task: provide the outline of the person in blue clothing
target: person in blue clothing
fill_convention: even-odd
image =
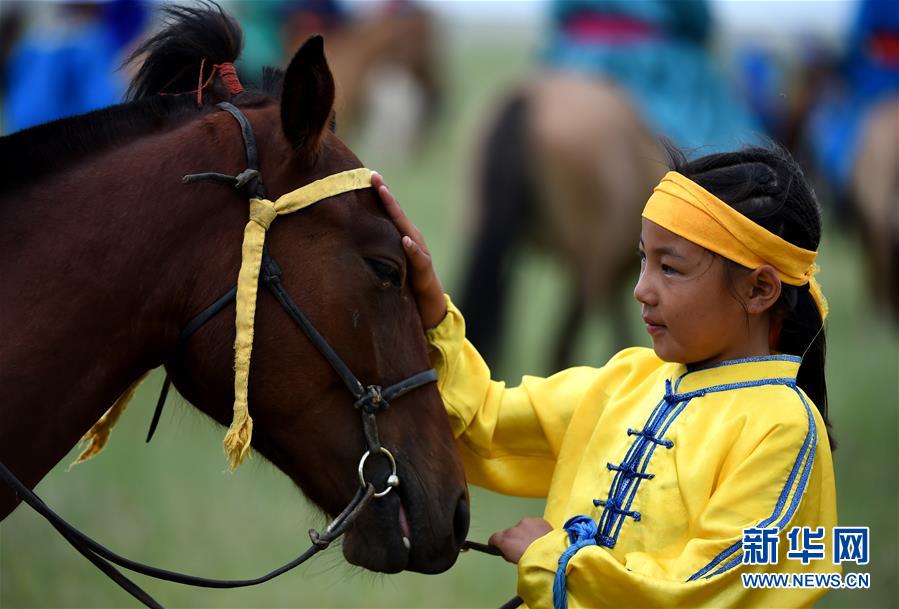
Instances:
[[[260,74],[265,67],[283,68],[297,47],[312,34],[322,34],[327,38],[336,29],[346,24],[351,17],[345,7],[336,0],[266,0],[237,3],[233,8],[235,15],[240,19],[245,38],[244,50],[239,65],[242,73],[250,77]]]
[[[11,51],[6,69],[7,79],[4,103],[4,132],[12,132],[57,119],[86,112],[120,102],[127,84],[125,75],[117,72],[125,49],[143,29],[147,22],[148,8],[142,0],[112,0],[108,2],[67,2],[38,8],[38,18],[26,32]]]
[[[820,90],[807,118],[805,130],[805,144],[810,151],[822,174],[839,197],[851,189],[852,174],[860,149],[866,117],[880,103],[892,97],[899,96],[899,10],[894,0],[861,0],[853,26],[849,30],[844,51],[828,81]]]
[[[866,254],[866,268],[875,305],[899,320],[899,145],[899,9],[894,0],[862,0],[852,27],[849,31],[844,53],[822,87],[811,93],[814,98],[803,129],[802,147],[811,157],[819,182],[830,194],[837,211],[855,216],[861,226]]]
[[[760,128],[746,105],[733,94],[722,71],[715,66],[708,48],[714,25],[707,1],[702,0],[559,0],[551,5],[552,30],[548,46],[543,53],[543,62],[552,69],[570,71],[608,81],[625,91],[645,122],[656,132],[665,136],[685,150],[701,148],[703,154],[749,143]]]

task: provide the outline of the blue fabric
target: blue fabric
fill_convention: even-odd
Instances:
[[[9,61],[8,90],[4,110],[6,132],[15,131],[53,120],[83,113],[120,102],[125,88],[121,76],[116,72],[118,39],[100,24],[90,24],[61,36],[59,32],[36,32],[23,38],[13,52]]]
[[[711,19],[708,5],[705,0],[644,0],[637,2],[630,0],[555,0],[551,6],[551,17],[554,29],[562,29],[570,18],[583,14],[617,16],[637,20],[651,25],[668,36],[705,43],[711,30]]]
[[[894,0],[862,0],[859,5],[859,11],[849,35],[846,53],[840,66],[839,81],[824,91],[810,112],[804,134],[806,142],[812,151],[822,173],[839,192],[848,189],[854,164],[858,151],[864,119],[872,107],[884,98],[899,94],[899,64],[882,62],[870,48],[872,38],[879,34],[890,33],[899,36],[899,11]]]
[[[809,114],[805,128],[806,141],[814,155],[818,166],[824,176],[839,192],[848,189],[856,156],[857,156],[864,116],[870,104],[857,95],[846,96],[842,92],[830,91],[823,94]]]
[[[142,32],[147,25],[150,15],[150,8],[147,0],[109,0],[102,5],[102,22],[112,37],[116,50],[124,49],[128,45]]]
[[[858,96],[863,99],[878,99],[887,94],[899,91],[899,65],[882,63],[871,51],[869,45],[872,37],[882,33],[899,34],[899,12],[895,0],[861,0],[857,17],[851,30],[845,69],[850,83]]]
[[[587,515],[578,515],[567,520],[563,526],[569,537],[570,545],[561,555],[558,562],[558,567],[553,586],[553,601],[555,609],[567,609],[566,568],[570,560],[581,548],[592,545],[596,545],[596,537],[598,530],[596,522]]]
[[[688,372],[683,375],[684,376],[689,373],[704,370],[708,370],[737,364],[750,363],[773,361],[787,361],[797,363],[802,361],[801,357],[787,354],[778,354],[776,355],[754,356],[728,360],[704,366],[688,366]]]
[[[637,2],[618,0],[597,0],[592,2],[558,2],[555,9],[556,26],[542,55],[543,62],[551,67],[609,80],[629,94],[641,115],[651,129],[671,139],[691,156],[732,149],[748,144],[759,143],[761,127],[751,115],[748,107],[729,90],[724,76],[713,64],[703,43],[710,22],[704,2],[683,3],[676,0],[644,0]],[[579,41],[569,38],[563,28],[564,16],[575,13],[578,8],[603,16],[624,16],[645,21],[661,33],[657,38],[628,42]]]

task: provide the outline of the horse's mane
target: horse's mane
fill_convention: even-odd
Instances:
[[[164,27],[140,46],[126,61],[126,65],[143,58],[143,63],[128,89],[127,102],[74,117],[61,119],[20,131],[0,138],[0,180],[9,191],[58,171],[70,164],[140,137],[200,116],[215,106],[206,98],[198,110],[195,91],[202,61],[204,82],[216,64],[236,61],[241,51],[243,38],[239,25],[216,4],[208,2],[200,6],[185,7],[169,6],[162,9]],[[254,105],[273,97],[280,97],[281,71],[267,69],[263,75],[263,91],[249,91],[239,95],[241,106]]]

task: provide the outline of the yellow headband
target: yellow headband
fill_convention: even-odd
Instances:
[[[817,252],[797,247],[757,224],[691,180],[676,172],[667,173],[655,188],[644,209],[643,217],[688,240],[747,268],[754,269],[764,264],[770,264],[784,283],[795,286],[808,285],[823,320],[827,316],[828,306],[818,283],[813,276],[819,268],[814,264]]]
[[[254,319],[261,262],[266,231],[277,216],[287,214],[307,207],[323,199],[347,192],[371,187],[372,170],[360,168],[331,175],[281,196],[274,202],[264,199],[250,199],[250,220],[245,227],[242,251],[242,260],[238,278],[236,302],[235,379],[235,395],[233,420],[224,440],[224,446],[232,471],[242,462],[250,448],[253,422],[248,413],[248,379],[254,331]]]

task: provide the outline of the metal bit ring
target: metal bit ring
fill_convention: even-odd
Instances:
[[[380,453],[386,456],[390,463],[391,473],[387,478],[385,489],[374,494],[374,498],[379,498],[388,494],[391,490],[399,485],[399,478],[397,474],[397,466],[394,456],[385,447],[379,447]],[[358,474],[360,483],[363,488],[367,485],[364,474],[364,466],[371,453],[370,451],[366,451],[361,458],[358,467]]]

